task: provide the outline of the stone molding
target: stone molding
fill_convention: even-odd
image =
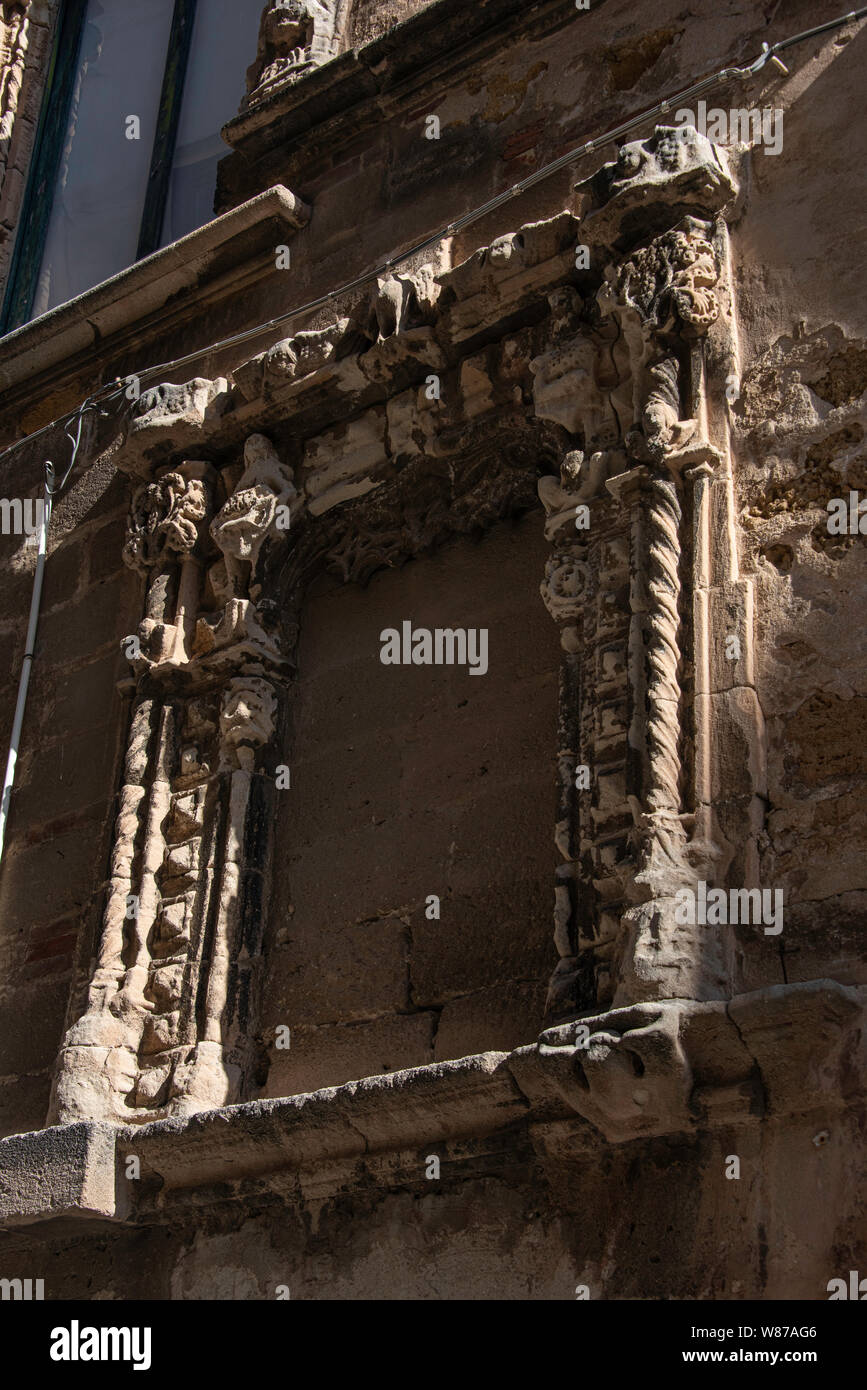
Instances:
[[[458,1166],[484,1154],[506,1163],[529,1150],[556,1183],[559,1165],[602,1160],[608,1147],[657,1137],[719,1134],[735,1145],[738,1130],[760,1121],[771,1145],[778,1126],[813,1125],[823,1132],[864,1084],[863,990],[821,980],[741,994],[726,1003],[671,1000],[618,1009],[585,1022],[587,1041],[578,1036],[579,1023],[545,1031],[537,1043],[508,1053],[488,1053],[379,1076],[300,1096],[238,1104],[205,1113],[159,1120],[141,1127],[80,1122],[0,1140],[0,1222],[5,1228],[78,1217],[130,1224],[171,1225],[190,1213],[269,1194],[315,1202],[327,1200],[363,1175],[387,1187],[425,1184],[418,1157],[435,1147],[443,1162]],[[129,1157],[140,1160],[139,1180],[126,1180]]]
[[[39,377],[48,377],[52,391],[61,389],[67,380],[80,377],[85,366],[98,374],[99,363],[112,364],[132,342],[140,352],[142,342],[170,331],[174,324],[189,320],[200,303],[212,303],[236,293],[239,273],[288,239],[309,220],[310,209],[289,190],[278,184],[97,285],[0,339],[0,390],[32,394]]]

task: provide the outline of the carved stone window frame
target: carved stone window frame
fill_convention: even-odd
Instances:
[[[283,340],[222,378],[159,387],[131,409],[119,456],[133,488],[125,559],[148,578],[144,616],[132,647],[132,715],[103,930],[91,978],[61,1050],[52,1105],[53,1118],[142,1122],[217,1107],[250,1096],[260,1068],[256,1045],[277,749],[305,585],[326,566],[353,582],[455,534],[480,529],[542,500],[552,549],[540,593],[560,629],[562,651],[555,938],[560,960],[549,991],[549,1029],[538,1046],[555,1060],[574,1057],[574,1022],[589,1019],[592,1034],[625,1028],[648,1063],[677,1056],[680,1009],[730,997],[736,976],[736,943],[677,922],[677,894],[701,881],[752,885],[762,808],[761,722],[752,673],[752,587],[739,573],[725,386],[739,370],[726,219],[738,188],[721,152],[689,127],[661,127],[576,188],[578,208],[509,233],[448,270],[425,265],[380,279],[373,294],[326,323]],[[750,794],[729,800],[717,768],[747,750]],[[729,635],[738,637],[736,660],[725,654]]]

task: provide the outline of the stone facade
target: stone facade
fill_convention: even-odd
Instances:
[[[19,440],[120,376],[141,374],[143,389],[84,416],[82,457],[54,514],[35,672],[0,884],[0,1154],[1,1262],[42,1262],[53,1298],[79,1297],[83,1261],[90,1297],[205,1298],[444,1298],[827,1298],[829,1281],[867,1263],[858,1175],[863,1167],[865,954],[859,705],[864,696],[862,535],[829,530],[827,502],[863,487],[867,360],[853,180],[865,135],[855,121],[864,25],[837,28],[707,98],[707,105],[779,113],[785,140],[724,138],[705,117],[660,116],[601,153],[592,150],[462,230],[459,217],[544,164],[706,73],[837,12],[797,1],[770,34],[761,4],[735,16],[607,0],[585,13],[566,0],[359,4],[267,5],[241,111],[226,124],[214,223],[0,342],[1,439]],[[27,161],[26,25],[48,25],[47,6],[3,6],[2,159]],[[35,548],[4,536],[2,732],[11,723]],[[411,629],[486,632],[487,667],[382,663],[382,636]],[[0,459],[2,495],[39,487],[45,436]],[[317,297],[316,311],[242,344],[225,340]],[[194,365],[150,379],[152,364],[197,353]],[[428,249],[400,256],[452,218]],[[288,241],[290,272],[268,254]]]

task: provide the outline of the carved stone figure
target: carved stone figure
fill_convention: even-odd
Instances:
[[[572,450],[564,456],[561,467],[559,484],[553,476],[547,475],[538,480],[537,490],[546,512],[545,536],[552,541],[565,526],[573,526],[577,506],[599,495],[607,479],[622,470],[627,465],[623,450],[596,451],[587,459],[583,450]]]
[[[641,208],[645,217],[648,204],[668,204],[673,208],[691,204],[716,213],[734,199],[736,186],[723,152],[691,126],[657,126],[652,136],[622,145],[616,160],[603,166],[596,174],[578,184],[576,190],[583,207],[587,237],[594,243],[607,242],[612,245],[620,233],[626,216]]]
[[[261,547],[268,535],[273,533],[279,522],[291,520],[286,510],[292,507],[299,495],[293,483],[293,472],[281,463],[271,443],[263,434],[253,434],[246,441],[244,452],[245,469],[237,487],[211,523],[211,535],[224,556],[228,578],[236,594],[242,593],[255,569]]]
[[[625,427],[625,440],[630,455],[638,461],[658,463],[665,458],[667,466],[676,470],[707,456],[707,444],[696,439],[697,421],[681,417],[689,383],[684,371],[690,344],[706,333],[719,316],[719,302],[714,290],[720,269],[714,248],[706,236],[707,224],[687,217],[679,226],[638,249],[621,264],[606,267],[606,280],[596,295],[600,309],[619,324],[622,336],[612,351],[620,379],[610,397]],[[679,335],[681,350],[676,353],[671,343]]]
[[[277,702],[273,689],[269,682],[261,678],[241,676],[231,680],[224,690],[220,712],[221,755],[227,764],[252,772],[255,764],[255,750],[269,742],[274,731]]]
[[[274,0],[265,10],[261,22],[257,55],[247,74],[248,105],[264,100],[276,88],[287,82],[296,80],[332,56],[335,50],[335,33],[337,0]]]
[[[279,667],[284,661],[274,637],[263,628],[258,617],[256,605],[248,599],[230,597],[218,614],[199,617],[191,653],[210,669],[225,671],[233,668],[246,659],[269,663]]]
[[[130,408],[124,447],[119,456],[119,466],[127,473],[150,476],[150,460],[165,456],[166,445],[174,452],[184,447],[187,441],[201,443],[204,437],[215,432],[228,404],[228,383],[224,377],[214,379],[196,378],[181,384],[165,383],[146,390]]]

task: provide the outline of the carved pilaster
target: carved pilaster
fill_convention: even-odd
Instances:
[[[123,558],[147,579],[145,615],[134,638],[127,639],[136,688],[102,937],[84,1014],[69,1031],[62,1050],[53,1103],[57,1119],[145,1120],[222,1105],[248,1093],[257,1067],[255,1036],[261,968],[261,946],[274,780],[265,770],[276,730],[286,658],[276,634],[264,628],[257,607],[257,568],[263,546],[288,528],[290,508],[298,499],[289,474],[264,435],[247,438],[242,476],[215,513],[222,483],[211,465],[186,461],[134,490]]]
[[[631,666],[633,687],[633,715],[630,736],[638,774],[633,795],[635,868],[627,887],[634,904],[625,914],[616,1005],[657,997],[711,998],[725,995],[726,977],[719,941],[698,926],[678,922],[676,893],[694,887],[698,877],[689,843],[694,807],[687,794],[684,762],[689,724],[683,685],[684,585],[691,589],[693,557],[685,547],[682,468],[719,457],[716,450],[700,435],[699,420],[686,414],[685,403],[695,404],[694,374],[696,356],[689,346],[714,323],[719,304],[713,289],[720,275],[716,255],[701,223],[689,217],[680,227],[655,239],[610,274],[599,300],[622,324],[628,347],[634,424],[627,434],[627,448],[639,465],[629,474],[608,481],[608,490],[632,510]]]
[[[685,516],[706,505],[702,479],[722,458],[707,438],[701,339],[715,323],[720,307],[718,233],[706,218],[682,216],[683,202],[712,207],[733,189],[725,166],[699,136],[659,128],[652,140],[625,147],[617,162],[583,187],[593,208],[584,223],[592,254],[604,259],[620,234],[623,215],[649,194],[678,208],[682,221],[620,259],[608,259],[596,301],[602,318],[586,315],[569,349],[557,345],[535,363],[537,412],[552,412],[584,440],[584,450],[566,455],[559,484],[546,477],[538,489],[548,516],[545,533],[558,544],[548,568],[542,596],[558,621],[580,597],[570,588],[561,535],[569,512],[585,511],[582,564],[592,577],[581,589],[590,593],[606,573],[600,530],[610,550],[628,543],[628,629],[623,666],[628,680],[628,748],[612,779],[604,739],[584,742],[578,762],[590,763],[591,782],[570,822],[578,828],[577,845],[558,826],[557,845],[567,849],[569,892],[558,882],[555,913],[557,942],[563,956],[548,1001],[553,1017],[575,1010],[663,997],[714,998],[726,993],[725,951],[699,927],[681,927],[675,919],[676,893],[692,885],[715,856],[706,819],[702,818],[700,846],[695,844],[694,760],[709,757],[705,743],[693,747],[693,682],[684,687],[685,671],[700,656],[685,650],[697,559]],[[564,690],[581,686],[581,704],[597,705],[597,725],[616,737],[616,717],[591,680],[599,656],[588,637],[593,631],[586,605],[571,650],[580,652],[581,673],[564,680]],[[631,826],[625,853],[620,818],[626,811]],[[608,964],[609,986],[603,990],[600,957]],[[617,503],[614,514],[605,507],[605,495]]]

